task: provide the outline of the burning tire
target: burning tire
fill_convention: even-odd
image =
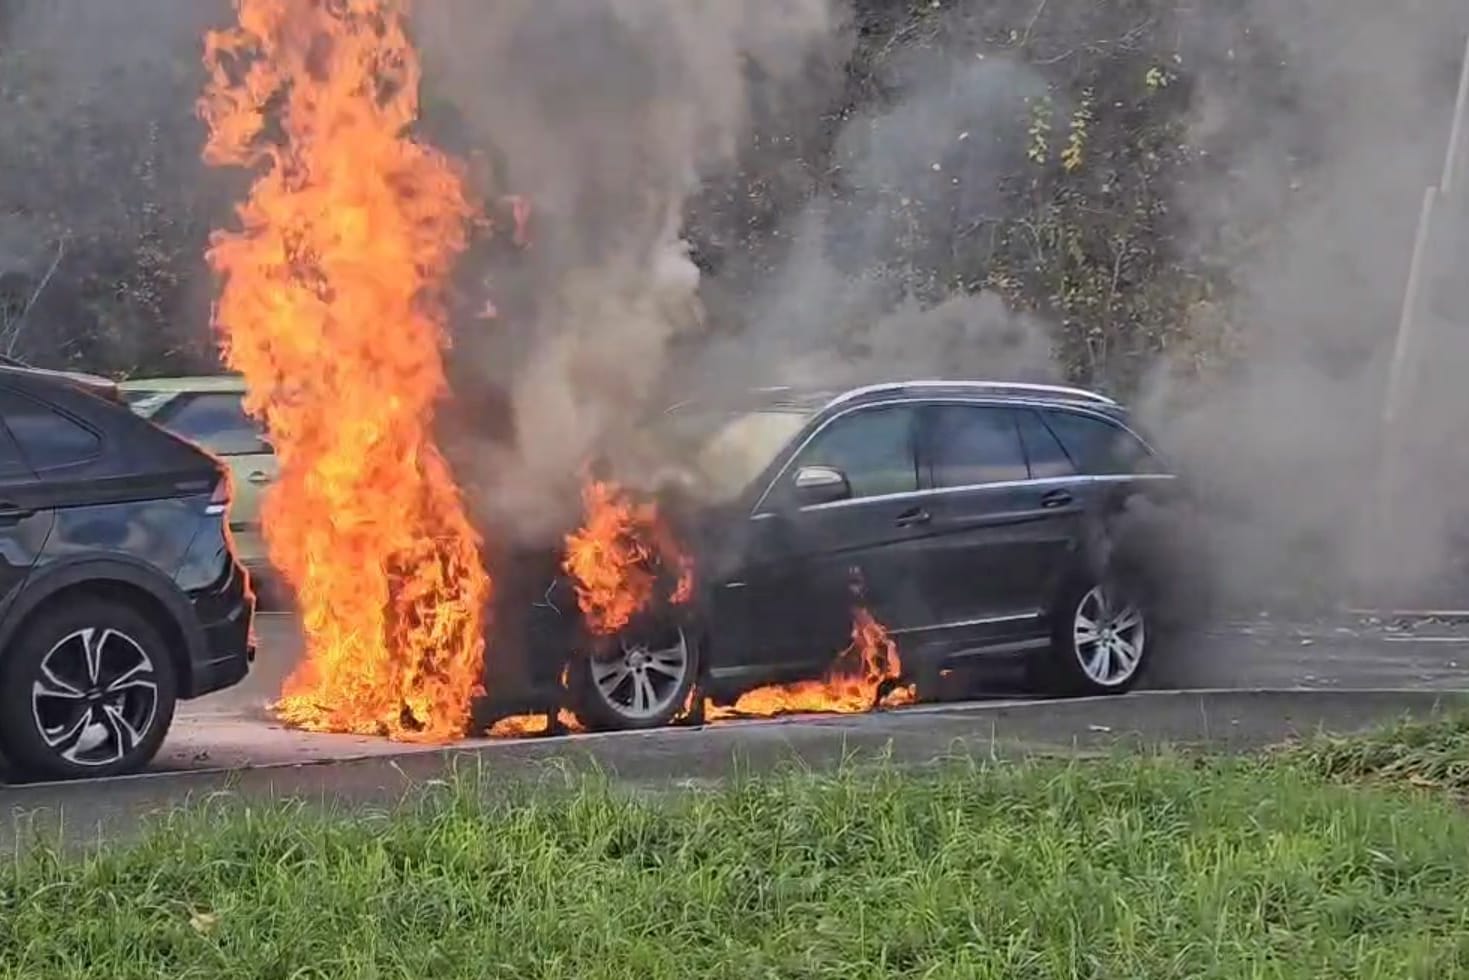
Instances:
[[[95,777],[134,771],[153,759],[171,725],[177,697],[177,678],[170,652],[154,626],[128,607],[105,601],[89,600],[45,613],[25,629],[0,668],[0,750],[26,777],[57,778]]]
[[[1054,613],[1055,624],[1050,655],[1044,663],[1038,686],[1048,692],[1069,695],[1096,695],[1119,694],[1131,689],[1142,675],[1152,652],[1153,636],[1145,606],[1111,581],[1082,580],[1066,589]]]
[[[698,646],[683,626],[671,625],[644,631],[628,633],[612,638],[604,650],[576,660],[571,679],[577,714],[590,727],[601,730],[635,730],[667,726],[682,712],[698,677]]]

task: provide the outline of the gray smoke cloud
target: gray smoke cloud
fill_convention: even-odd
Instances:
[[[731,165],[746,134],[755,79],[769,91],[799,75],[820,47],[839,42],[840,33],[826,0],[763,0],[738,3],[680,0],[514,0],[487,5],[477,0],[445,0],[418,8],[419,36],[436,85],[459,112],[467,143],[482,152],[482,184],[524,197],[533,207],[533,240],[525,250],[484,264],[484,288],[497,314],[460,333],[453,371],[461,391],[487,385],[508,395],[511,430],[499,444],[461,439],[459,465],[485,517],[504,531],[531,538],[564,529],[583,465],[592,453],[613,451],[659,394],[675,340],[701,330],[705,315],[698,294],[700,277],[683,236],[684,209],[706,178]]]
[[[1469,363],[1469,347],[1424,318],[1416,371],[1407,428],[1416,438],[1390,463],[1407,493],[1388,503],[1386,528],[1372,498],[1381,463],[1382,404],[1422,195],[1442,166],[1460,57],[1469,27],[1469,9],[1448,0],[1424,0],[1390,7],[1365,1],[1290,4],[1258,1],[1213,12],[1194,26],[1199,46],[1184,59],[1198,74],[1189,139],[1206,162],[1211,154],[1231,161],[1225,171],[1206,168],[1178,194],[1200,251],[1227,266],[1235,290],[1226,303],[1242,349],[1235,365],[1204,383],[1180,382],[1160,363],[1141,396],[1143,417],[1191,475],[1204,500],[1214,581],[1225,603],[1453,602],[1467,580],[1449,577],[1466,515],[1457,479],[1469,475],[1469,454],[1453,435],[1469,422],[1469,405],[1460,392]],[[1253,85],[1234,55],[1265,36],[1281,54],[1268,91]],[[1462,267],[1466,254],[1453,252],[1445,235],[1427,255],[1439,273]],[[1469,326],[1469,308],[1461,304],[1450,316]]]
[[[1019,62],[1000,56],[970,60],[940,59],[921,52],[887,67],[884,81],[896,94],[885,109],[850,119],[838,130],[832,155],[835,178],[781,229],[790,244],[773,270],[722,269],[734,297],[731,335],[703,345],[682,367],[696,388],[780,385],[831,387],[902,378],[945,377],[1056,380],[1051,326],[1038,317],[1017,314],[977,282],[945,280],[946,255],[1005,207],[999,176],[1023,166],[1028,101],[1048,92],[1044,78]]]

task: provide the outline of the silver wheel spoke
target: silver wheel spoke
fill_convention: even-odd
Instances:
[[[1136,605],[1130,605],[1121,612],[1113,624],[1114,631],[1119,632],[1133,629],[1140,624],[1142,620],[1141,612]]]
[[[686,666],[686,662],[681,650],[675,649],[650,655],[647,665],[648,669],[656,671],[671,678],[681,678]]]
[[[134,750],[144,737],[127,719],[120,709],[112,705],[102,705],[102,720],[111,735],[116,749],[113,758],[121,758]]]
[[[1099,637],[1099,630],[1096,622],[1082,614],[1077,614],[1074,633],[1077,644],[1087,644],[1095,642]]]
[[[628,675],[629,671],[622,659],[608,662],[593,661],[592,666],[594,680],[598,687],[607,692],[616,689]]]
[[[75,717],[68,723],[49,729],[43,729],[42,734],[48,746],[65,754],[70,751],[73,745],[77,742],[92,716],[92,711],[88,708],[84,708],[76,713]]]
[[[1095,654],[1091,661],[1092,668],[1090,673],[1094,680],[1105,681],[1111,672],[1112,667],[1111,660],[1111,646],[1106,643],[1098,643]]]
[[[1113,642],[1119,664],[1118,673],[1124,675],[1130,674],[1138,659],[1138,651],[1131,643],[1119,637]]]
[[[148,690],[156,690],[155,676],[150,663],[141,661],[133,667],[105,686],[104,691],[109,694],[114,694],[129,689],[138,688]]]
[[[56,675],[49,664],[43,662],[41,669],[41,677],[33,683],[33,697],[41,697],[53,699],[74,701],[85,699],[86,693],[69,682]]]
[[[100,682],[101,659],[103,649],[111,631],[107,630],[99,631],[91,628],[82,630],[80,636],[83,644],[85,656],[85,667],[89,684],[96,686]]]
[[[652,684],[645,672],[640,672],[634,675],[634,709],[640,713],[647,713],[657,701],[657,696]]]

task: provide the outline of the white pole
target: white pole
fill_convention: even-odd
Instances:
[[[1390,426],[1397,416],[1403,381],[1409,359],[1423,264],[1427,250],[1430,226],[1437,197],[1437,188],[1429,187],[1425,191],[1408,272],[1408,276],[1390,368],[1384,410],[1384,426]]]
[[[1375,498],[1372,506],[1366,509],[1369,525],[1362,540],[1365,549],[1358,559],[1378,566],[1395,565],[1396,555],[1394,510],[1398,486],[1398,419],[1405,384],[1413,358],[1413,330],[1417,316],[1417,301],[1438,189],[1429,186],[1425,192],[1413,248],[1397,333],[1390,363],[1382,416]],[[1368,585],[1381,585],[1381,576],[1368,576]],[[1391,575],[1395,569],[1384,569]]]
[[[1469,113],[1469,42],[1467,42],[1458,92],[1447,149],[1441,188],[1447,196],[1456,175],[1456,167],[1462,146],[1466,112]]]

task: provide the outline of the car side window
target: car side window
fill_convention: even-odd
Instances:
[[[916,461],[913,443],[913,410],[909,405],[863,409],[841,417],[823,428],[800,453],[796,465],[787,471],[791,476],[802,467],[825,466],[841,470],[848,480],[853,499],[916,491],[918,487]]]
[[[259,424],[245,412],[242,395],[233,393],[205,393],[184,397],[177,406],[170,406],[157,421],[167,430],[221,456],[249,455],[267,453],[271,451]]]
[[[936,405],[928,409],[927,422],[929,459],[934,487],[950,488],[1026,480],[1029,475],[1014,412],[1003,408],[968,405]]]
[[[0,395],[0,412],[24,459],[33,471],[40,473],[86,462],[98,456],[101,451],[101,438],[93,430],[41,402],[11,391],[2,391]]]
[[[13,438],[5,428],[0,425],[0,483],[22,482],[34,479],[34,475]]]
[[[1017,411],[1017,420],[1026,454],[1030,476],[1033,480],[1074,476],[1078,470],[1056,437],[1034,410]]]
[[[1096,417],[1068,412],[1052,411],[1046,413],[1046,422],[1082,473],[1089,475],[1125,475],[1162,472],[1156,459],[1143,443],[1124,428]]]

